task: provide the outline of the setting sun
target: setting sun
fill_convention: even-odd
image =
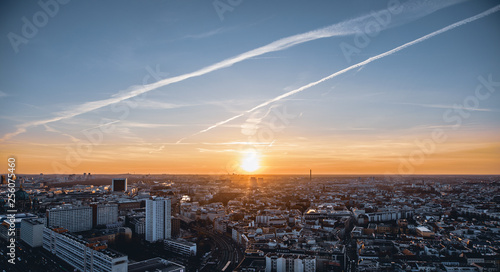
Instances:
[[[253,172],[259,169],[260,168],[259,159],[257,152],[253,151],[246,151],[243,155],[243,156],[240,167],[245,171],[248,172]]]

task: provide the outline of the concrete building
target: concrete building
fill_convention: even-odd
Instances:
[[[107,249],[107,245],[97,242],[90,242],[80,239],[66,231],[66,229],[60,228],[44,228],[43,235],[43,248],[47,250],[72,266],[76,269],[83,272],[92,271],[126,272],[128,269],[128,257],[120,253]]]
[[[416,228],[417,235],[418,235],[425,238],[431,238],[435,236],[435,233],[426,227],[424,226],[420,226]]]
[[[113,179],[112,182],[112,191],[115,192],[123,192],[127,191],[127,179],[125,178],[120,178],[118,179]]]
[[[25,242],[32,247],[39,247],[43,245],[43,230],[45,226],[45,221],[38,219],[25,219],[21,221],[21,227],[20,238]]]
[[[15,214],[12,218],[7,215],[0,215],[0,238],[5,240],[7,241],[12,237],[9,235],[10,229],[10,227],[12,223],[14,224],[13,228],[14,228],[15,237],[16,239],[20,239],[21,231],[21,224],[22,220],[29,219],[34,219],[38,218],[37,216],[29,213],[17,213],[19,214]]]
[[[138,234],[139,235],[144,235],[145,233],[145,218],[143,217],[139,218],[136,218],[132,220],[130,224],[134,227],[133,228],[134,233]]]
[[[172,238],[176,238],[180,236],[180,230],[181,220],[178,218],[172,217],[171,220],[171,234]]]
[[[62,206],[54,208],[47,211],[47,227],[53,226],[62,227],[72,232],[76,232],[85,231],[92,229],[92,216],[92,207],[86,206]]]
[[[266,262],[266,272],[316,272],[316,257],[312,256],[289,255],[285,254],[272,254],[270,253],[265,256]]]
[[[106,225],[116,223],[118,220],[118,205],[116,204],[106,204],[104,205],[94,205],[93,208],[93,218],[94,226],[99,225]]]
[[[146,202],[146,210],[145,239],[150,242],[154,242],[165,239],[171,239],[171,202],[169,198],[156,197],[155,199],[148,199]]]
[[[197,251],[196,243],[194,243],[181,239],[165,239],[164,242],[165,249],[185,256],[195,256]]]
[[[150,271],[167,272],[185,272],[186,270],[184,266],[157,257],[155,258],[129,264],[128,268],[128,272],[146,272]]]

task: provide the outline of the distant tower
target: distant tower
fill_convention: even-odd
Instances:
[[[127,190],[127,179],[119,178],[121,179],[113,179],[112,182],[112,191],[114,192],[118,192],[122,191],[123,192]]]
[[[312,182],[312,169],[310,169],[310,182]]]
[[[250,187],[255,189],[257,186],[257,178],[255,177],[250,177]]]

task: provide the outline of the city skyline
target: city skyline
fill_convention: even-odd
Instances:
[[[16,157],[17,173],[30,174],[116,173],[225,174],[308,174],[310,168],[316,174],[462,174],[486,175],[500,174],[500,118],[500,56],[499,43],[500,7],[496,1],[412,1],[343,2],[319,1],[313,5],[303,1],[271,2],[260,1],[170,2],[87,3],[46,1],[50,4],[3,2],[0,51],[4,64],[0,78],[0,109],[2,159]]]

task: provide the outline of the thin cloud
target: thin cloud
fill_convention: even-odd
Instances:
[[[149,100],[141,100],[138,104],[138,108],[145,109],[172,109],[190,106],[194,106],[190,104],[179,104],[167,103],[159,101],[151,100],[147,99]]]
[[[154,150],[150,151],[149,150],[149,154],[156,153],[158,153],[164,150],[165,146],[166,145],[161,145],[160,147]]]
[[[46,131],[48,132],[61,133],[61,132],[45,124],[44,126]]]
[[[225,32],[226,32],[231,29],[230,28],[226,28],[220,27],[222,28],[219,28],[202,33],[196,34],[190,34],[186,35],[180,39],[201,39],[209,37]]]
[[[68,137],[69,137],[72,142],[78,142],[81,140],[69,134],[65,133],[64,133],[61,135]]]
[[[236,141],[232,142],[215,143],[211,143],[205,142],[201,144],[205,145],[263,145],[265,146],[271,144],[271,142],[251,142],[239,141]]]
[[[207,152],[221,153],[232,152],[240,152],[240,150],[234,149],[227,149],[221,150],[201,148],[197,148],[198,151],[202,153]]]
[[[318,39],[357,34],[362,32],[362,28],[368,23],[373,21],[373,16],[376,15],[382,16],[387,10],[376,11],[369,14],[345,21],[312,31],[283,38],[263,46],[205,67],[193,72],[160,80],[154,83],[141,86],[133,86],[123,91],[121,91],[107,99],[87,102],[75,107],[71,110],[56,113],[57,117],[25,123],[17,126],[16,132],[6,134],[0,140],[0,142],[7,140],[19,134],[26,132],[27,128],[46,124],[59,121],[70,118],[102,108],[140,95],[159,88],[195,77],[201,76],[233,65],[242,61],[269,53],[284,50],[293,46]],[[438,10],[463,1],[446,0],[431,2],[427,0],[407,1],[401,5],[401,13],[393,15],[390,24],[386,26],[381,26],[381,30],[407,23],[428,15]]]
[[[459,106],[440,104],[431,104],[411,103],[396,103],[394,104],[408,105],[422,107],[429,108],[448,109],[464,109],[470,111],[492,112],[496,112],[497,110],[486,108],[473,108],[469,107]]]
[[[126,127],[135,128],[152,128],[171,127],[177,127],[184,126],[181,124],[174,124],[154,123],[143,123],[126,121],[126,122],[123,121],[119,124]]]
[[[303,86],[294,90],[288,92],[262,103],[242,113],[225,120],[217,123],[190,136],[191,137],[211,130],[247,114],[293,95],[301,92],[317,85],[323,82],[345,73],[349,71],[363,66],[377,60],[393,54],[406,48],[414,45],[440,34],[487,16],[500,10],[500,5],[498,5],[481,13],[445,27],[419,38],[390,50],[348,67],[321,79]],[[186,137],[178,141],[179,142],[186,138]]]
[[[107,127],[113,124],[120,122],[120,120],[114,120],[109,122],[101,124],[100,124],[96,126],[82,130],[82,132],[85,131],[93,130],[99,128],[103,127]]]

